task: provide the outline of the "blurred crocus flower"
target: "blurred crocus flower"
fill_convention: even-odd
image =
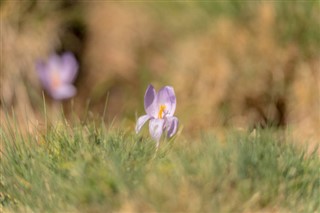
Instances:
[[[36,66],[37,71],[42,85],[47,92],[56,100],[60,100],[67,99],[73,97],[76,93],[76,89],[72,84],[75,79],[77,75],[78,69],[78,64],[73,54],[69,52],[65,52],[61,57],[55,54],[51,55],[48,60],[49,61],[43,62],[45,61],[39,61]]]
[[[152,85],[149,85],[146,91],[144,99],[144,107],[147,114],[142,116],[138,118],[135,130],[137,134],[141,129],[144,124],[150,119],[149,126],[149,131],[152,137],[157,143],[157,147],[159,146],[159,142],[163,131],[167,131],[168,137],[172,137],[176,132],[178,127],[178,120],[174,115],[173,117],[176,107],[176,98],[174,90],[172,86],[166,86],[160,89],[158,93],[157,93]]]

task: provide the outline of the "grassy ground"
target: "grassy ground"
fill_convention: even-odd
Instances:
[[[319,0],[301,1],[257,1],[229,0],[225,1],[161,1],[139,4],[131,2],[87,1],[25,1],[18,4],[13,1],[0,1],[2,53],[0,87],[0,148],[1,152],[0,183],[0,212],[213,212],[320,212],[320,160],[317,152],[311,153],[295,146],[289,138],[272,129],[258,130],[254,136],[247,133],[230,131],[222,141],[218,132],[207,133],[220,125],[247,127],[279,123],[280,128],[289,128],[294,124],[295,140],[307,145],[311,137],[318,144],[319,114],[318,64],[320,43]],[[31,126],[38,118],[38,107],[42,102],[42,95],[34,67],[35,60],[44,57],[54,50],[59,51],[70,50],[78,56],[82,68],[76,83],[78,94],[74,101],[80,117],[87,117],[88,100],[92,100],[95,111],[101,113],[104,109],[105,97],[109,98],[107,114],[111,121],[115,117],[125,124],[119,128],[95,122],[61,122],[35,127]],[[135,112],[143,112],[143,94],[150,81],[158,88],[164,85],[174,85],[179,107],[177,114],[185,128],[176,138],[162,142],[158,152],[145,127],[142,135],[135,135],[133,126]],[[7,123],[4,105],[20,112],[18,119],[19,125]],[[22,125],[25,113],[29,116],[30,128]],[[67,113],[67,101],[64,108],[67,117],[72,117],[73,110]],[[55,106],[46,113],[55,117]],[[35,129],[34,133],[25,133],[30,129]]]
[[[6,124],[2,125],[0,131],[3,148],[1,155],[0,206],[4,212],[263,212],[320,212],[319,194],[320,180],[319,176],[320,160],[317,154],[308,154],[292,145],[288,139],[282,138],[271,130],[258,130],[255,135],[233,132],[223,142],[208,134],[199,135],[198,139],[186,139],[183,132],[173,139],[162,141],[160,149],[156,151],[154,142],[145,134],[136,135],[133,130],[122,130],[115,127],[107,127],[103,124],[92,123],[71,125],[65,122],[61,122],[49,126],[47,131],[38,131],[37,133],[20,135],[17,125],[10,126]]]

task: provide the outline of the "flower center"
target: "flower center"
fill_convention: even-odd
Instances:
[[[58,72],[54,71],[51,76],[52,87],[55,89],[57,89],[61,84],[61,80],[59,75]]]
[[[158,113],[158,118],[162,119],[165,111],[166,107],[165,105],[160,105],[160,109]]]

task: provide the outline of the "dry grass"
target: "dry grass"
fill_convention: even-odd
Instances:
[[[77,80],[78,94],[73,101],[74,110],[80,115],[86,115],[89,100],[89,109],[102,114],[106,97],[109,96],[107,116],[108,121],[116,120],[132,127],[135,121],[135,113],[141,114],[143,109],[142,101],[146,86],[151,82],[157,87],[169,84],[174,86],[177,94],[178,104],[177,112],[186,133],[196,135],[203,130],[212,130],[216,132],[229,127],[247,129],[251,129],[257,126],[267,127],[272,126],[289,129],[299,141],[314,143],[320,142],[320,105],[320,78],[319,53],[314,51],[307,54],[308,43],[304,46],[297,41],[282,42],[278,30],[293,23],[279,22],[279,17],[287,15],[279,12],[277,3],[265,1],[250,6],[255,10],[242,11],[244,16],[249,14],[253,17],[244,22],[229,14],[215,15],[208,14],[205,9],[191,4],[185,4],[179,9],[173,5],[160,4],[155,6],[151,4],[99,2],[91,3],[71,3],[68,7],[62,2],[50,3],[38,2],[33,4],[26,2],[18,5],[6,0],[1,6],[1,109],[5,105],[12,107],[23,116],[26,112],[31,120],[43,122],[37,111],[42,104],[42,94],[34,68],[34,61],[39,58],[46,57],[51,51],[68,49],[74,51],[80,60],[81,66],[80,74]],[[294,7],[293,18],[303,19],[305,4]],[[318,16],[313,8],[310,13],[310,28],[316,27],[319,23],[314,21]],[[48,96],[46,100],[49,113],[55,115],[56,108]],[[70,102],[65,102],[64,107],[67,116],[70,112]],[[304,31],[291,37],[306,36]],[[79,28],[83,35],[78,38],[79,32],[74,30]]]

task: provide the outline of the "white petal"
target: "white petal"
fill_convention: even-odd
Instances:
[[[59,87],[56,89],[52,89],[50,93],[51,93],[52,97],[57,100],[61,100],[68,99],[74,96],[75,95],[77,90],[76,89],[73,85],[69,84],[71,85],[67,84],[69,85],[63,85]]]
[[[163,132],[164,124],[164,120],[162,119],[152,119],[151,121],[150,119],[149,126],[149,131],[151,135],[151,136],[157,143],[158,144],[160,140],[161,136]]]
[[[138,133],[141,129],[142,127],[145,123],[147,121],[151,118],[150,117],[149,115],[144,115],[140,117],[139,117],[137,121],[135,129],[136,133]]]

